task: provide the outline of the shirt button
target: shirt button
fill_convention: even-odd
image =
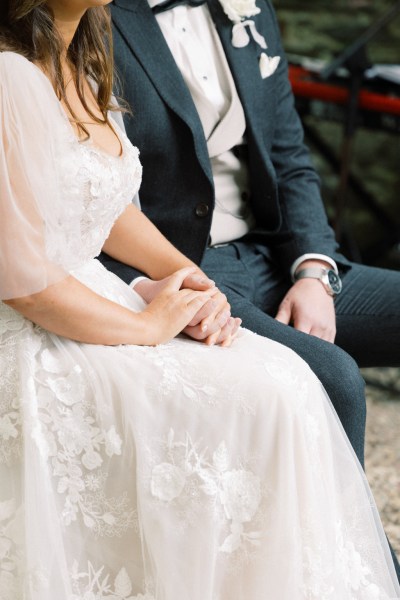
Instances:
[[[208,80],[208,78],[205,74],[202,78],[204,80]]]
[[[209,207],[208,205],[204,203],[201,203],[196,206],[195,212],[198,217],[203,217],[207,216],[209,211]]]

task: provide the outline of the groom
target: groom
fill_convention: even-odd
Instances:
[[[143,211],[179,250],[199,265],[227,296],[234,314],[242,319],[245,327],[294,349],[310,366],[326,388],[359,459],[363,462],[365,411],[364,385],[357,366],[400,366],[400,273],[351,264],[338,250],[320,198],[319,181],[305,149],[301,124],[295,110],[275,13],[267,0],[206,0],[190,0],[190,6],[177,0],[115,0],[112,5],[116,66],[122,82],[122,95],[128,101],[134,115],[125,119],[128,136],[139,147],[144,170],[140,195]],[[138,274],[132,269],[103,255],[104,263],[129,284]]]

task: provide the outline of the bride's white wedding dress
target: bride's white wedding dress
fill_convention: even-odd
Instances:
[[[389,600],[400,595],[388,547],[368,485],[320,382],[298,356],[283,346],[242,330],[232,348],[208,347],[181,337],[158,347],[119,346],[113,347],[77,343],[42,330],[0,301],[0,600]],[[87,142],[79,143],[47,79],[34,65],[14,53],[1,53],[0,60],[0,231],[2,299],[39,291],[70,273],[100,294],[137,312],[144,308],[141,298],[95,259],[114,222],[137,192],[142,174],[137,152],[120,130],[124,155],[115,159]]]

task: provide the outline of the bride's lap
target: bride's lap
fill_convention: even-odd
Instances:
[[[165,438],[171,429],[181,434],[204,439],[216,448],[223,441],[239,454],[245,453],[250,445],[268,451],[263,441],[268,432],[271,445],[276,435],[290,430],[292,426],[300,429],[309,427],[310,414],[324,429],[329,402],[320,383],[303,360],[284,346],[242,329],[231,348],[210,347],[182,337],[157,347],[123,346],[112,347],[81,344],[49,334],[40,329],[30,326],[17,337],[13,351],[8,348],[0,358],[0,362],[7,371],[10,384],[5,376],[0,384],[4,410],[0,416],[16,415],[13,397],[15,381],[19,381],[21,402],[17,419],[21,432],[7,441],[8,449],[21,443],[24,429],[28,431],[32,428],[45,433],[60,426],[57,420],[68,413],[85,428],[89,422],[104,432],[116,431],[123,439],[152,434]],[[26,420],[31,424],[24,428],[21,423]]]
[[[254,421],[255,415],[263,421],[274,414],[277,419],[285,419],[293,412],[299,418],[299,408],[306,398],[318,413],[318,406],[326,403],[326,396],[320,383],[305,362],[291,350],[278,343],[263,338],[245,330],[241,330],[233,345],[228,348],[206,346],[182,336],[166,344],[155,347],[122,346],[111,348],[88,346],[83,347],[87,362],[101,372],[103,379],[107,379],[112,388],[116,387],[119,391],[113,394],[123,405],[122,409],[134,413],[141,410],[153,412],[157,419],[161,416],[172,424],[175,418],[183,425],[185,414],[192,427],[201,429],[207,421],[218,422],[218,428],[231,427],[234,421],[240,428],[240,418],[250,418],[251,427],[259,427]],[[120,391],[132,389],[131,396]]]
[[[11,343],[4,350],[3,366],[9,364],[7,372],[23,382],[25,375],[22,369],[20,377],[17,372],[23,365],[23,356],[36,370],[35,380],[41,382],[41,386],[50,387],[57,396],[60,387],[64,386],[64,401],[72,403],[74,394],[79,398],[82,388],[86,389],[86,397],[92,396],[92,402],[98,406],[98,398],[107,399],[107,404],[114,407],[117,412],[131,411],[136,406],[145,403],[147,411],[153,403],[155,410],[173,410],[174,406],[180,410],[190,405],[195,412],[201,408],[214,412],[221,410],[227,416],[229,412],[252,415],[269,408],[277,401],[287,404],[289,409],[292,403],[298,404],[297,396],[303,397],[305,388],[313,387],[312,401],[317,404],[326,398],[320,383],[305,362],[295,353],[285,346],[244,329],[240,330],[231,347],[207,346],[181,335],[168,343],[154,347],[136,346],[102,346],[78,343],[49,333],[21,318],[21,331],[15,335],[15,344]],[[53,380],[57,382],[58,389],[54,387]]]

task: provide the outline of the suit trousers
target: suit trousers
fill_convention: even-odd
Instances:
[[[242,318],[244,327],[290,347],[307,362],[323,384],[327,392],[360,461],[363,465],[364,434],[366,411],[365,404],[364,383],[358,367],[379,366],[400,366],[400,272],[376,268],[355,264],[342,275],[343,291],[335,300],[337,320],[337,335],[335,345],[298,331],[275,320],[279,304],[292,284],[273,259],[269,248],[261,243],[238,241],[229,244],[208,248],[203,259],[201,266],[227,296],[232,308],[232,315]]]
[[[364,383],[358,367],[381,366],[400,366],[400,272],[354,264],[342,274],[343,291],[335,300],[337,320],[337,334],[335,344],[324,341],[314,336],[300,332],[275,320],[279,305],[291,285],[291,281],[284,275],[265,244],[249,241],[243,240],[207,249],[201,265],[205,272],[227,296],[232,308],[232,314],[243,319],[243,326],[260,335],[270,338],[291,348],[305,360],[323,384],[327,392],[361,464],[364,465],[364,443],[366,412]],[[397,574],[400,581],[400,568],[398,562],[392,551]]]

